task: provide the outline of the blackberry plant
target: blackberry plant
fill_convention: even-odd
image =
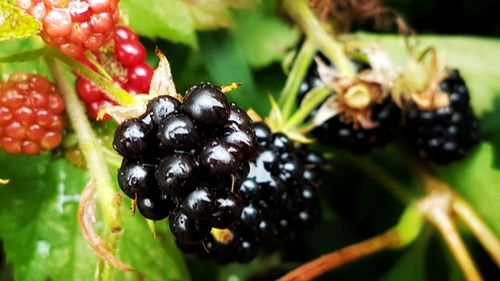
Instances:
[[[381,1],[319,1],[297,0],[265,1],[154,1],[154,5],[138,1],[96,0],[21,0],[0,2],[0,280],[10,280],[178,280],[312,280],[330,270],[382,251],[393,251],[325,277],[329,279],[380,280],[441,279],[447,271],[464,280],[500,279],[497,265],[500,260],[498,193],[493,184],[500,180],[495,161],[498,132],[497,124],[498,68],[494,67],[500,47],[493,39],[432,36],[405,37],[385,34],[340,34],[339,26],[348,29],[354,16],[365,19],[384,14],[402,21],[394,12],[379,6]],[[156,47],[159,64],[154,70],[146,64],[146,53]],[[417,59],[407,59],[407,69],[399,65],[423,46],[434,46]],[[444,67],[438,55],[445,54],[455,71]],[[196,81],[238,82],[221,87]],[[297,55],[291,54],[299,38],[304,38]],[[106,122],[91,122],[88,117],[105,117]],[[447,247],[434,247],[438,235]],[[456,165],[433,166],[431,162],[444,164],[457,161]],[[462,232],[469,232],[467,244],[462,240]],[[374,150],[387,144],[394,134],[393,145]],[[478,122],[484,142],[479,143]],[[236,94],[225,94],[242,85]],[[181,96],[176,88],[189,89]],[[449,255],[439,254],[442,249],[451,251]],[[220,266],[235,262],[246,265]],[[207,31],[226,28],[231,31]]]

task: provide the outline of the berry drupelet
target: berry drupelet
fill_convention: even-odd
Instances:
[[[216,211],[211,217],[217,218],[217,227],[224,228],[226,232],[214,231],[203,239],[201,244],[189,245],[178,241],[179,247],[186,252],[195,253],[202,258],[210,258],[219,263],[224,264],[235,261],[242,263],[248,262],[254,258],[261,247],[265,247],[273,249],[278,245],[313,227],[320,217],[320,210],[318,193],[320,173],[324,164],[321,156],[302,147],[296,148],[288,137],[281,133],[271,133],[269,127],[263,123],[255,123],[254,128],[259,144],[259,152],[256,159],[250,163],[250,170],[247,176],[240,185],[237,193],[228,193],[217,200]],[[237,218],[237,222],[232,224],[226,223]]]
[[[6,82],[0,82],[0,147],[9,153],[37,154],[42,151],[53,149],[61,143],[64,126],[64,122],[62,114],[64,110],[64,102],[61,96],[57,93],[54,85],[46,78],[39,75],[23,73],[12,74]]]
[[[410,104],[404,116],[404,133],[408,140],[421,157],[432,161],[439,164],[445,164],[462,159],[478,144],[480,140],[478,122],[470,105],[468,88],[457,70],[453,70],[440,83],[440,89],[441,93],[445,93],[449,100],[448,106],[427,110],[420,107],[414,102]]]
[[[220,87],[209,84],[200,84],[189,89],[182,100],[169,96],[159,96],[149,101],[146,111],[139,117],[126,120],[116,129],[113,146],[124,159],[118,174],[118,182],[125,195],[136,200],[139,211],[144,217],[154,220],[160,220],[168,216],[170,228],[178,243],[189,245],[199,243],[207,236],[213,228],[229,228],[239,219],[243,206],[243,202],[237,190],[243,180],[247,177],[249,162],[255,157],[258,145],[251,121],[247,114],[234,103],[229,103]]]

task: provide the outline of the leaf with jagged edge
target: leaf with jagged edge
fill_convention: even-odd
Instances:
[[[14,5],[4,1],[0,1],[0,41],[10,40],[14,39],[25,38],[31,36],[35,34],[39,31],[41,27],[40,23],[31,16],[24,13],[21,9]]]
[[[80,192],[87,180],[85,173],[70,165],[64,160],[51,161],[49,153],[38,156],[14,156],[0,153],[0,177],[10,178],[10,183],[0,187],[0,237],[3,241],[7,262],[12,266],[15,279],[19,281],[72,280],[89,280],[93,278],[97,258],[92,251],[80,233],[76,216]]]

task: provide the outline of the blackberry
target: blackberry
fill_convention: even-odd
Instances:
[[[11,154],[16,154],[21,153],[30,155],[53,149],[61,143],[64,126],[63,118],[62,114],[65,108],[64,101],[57,91],[54,85],[45,77],[39,75],[24,73],[17,73],[10,76],[8,80],[4,82],[0,81],[0,148]]]
[[[371,97],[368,105],[364,105],[363,108],[356,108],[344,101],[349,91],[345,93],[335,93],[342,102],[339,106],[342,109],[340,113],[320,124],[311,131],[311,135],[324,144],[345,148],[356,154],[365,154],[371,151],[372,148],[385,145],[393,138],[395,127],[399,124],[401,117],[401,111],[392,100],[390,96],[382,98],[377,94],[371,93],[371,86],[365,85]],[[310,66],[305,78],[300,87],[298,95],[297,103],[299,106],[305,96],[310,90],[323,84],[321,80],[317,69],[318,65],[314,61]],[[352,63],[357,72],[370,71],[370,66],[365,63],[359,61],[353,60]],[[311,117],[316,114],[317,108],[311,113]],[[321,53],[322,60],[328,62]],[[359,123],[359,118],[365,121]]]
[[[232,227],[240,217],[244,205],[240,195],[235,193],[250,171],[249,161],[254,159],[257,153],[258,145],[251,120],[245,112],[234,103],[230,104],[220,87],[208,84],[200,84],[189,89],[182,102],[174,97],[160,96],[149,101],[146,111],[140,117],[128,119],[118,126],[113,143],[115,150],[125,158],[117,176],[120,186],[125,195],[137,200],[138,211],[146,218],[159,220],[169,216],[170,228],[179,244],[199,244],[203,238],[207,237],[212,229]]]
[[[215,227],[228,229],[215,231],[205,237],[202,243],[191,247],[179,245],[186,252],[195,252],[201,258],[211,258],[222,265],[234,261],[242,263],[248,262],[254,258],[261,247],[275,248],[281,243],[288,241],[317,223],[321,215],[318,196],[319,180],[318,176],[324,164],[321,156],[302,147],[295,147],[289,138],[281,133],[271,133],[269,127],[263,123],[255,123],[254,126],[260,150],[255,160],[250,163],[250,171],[240,184],[237,200],[231,199],[237,194],[230,194],[224,200],[218,199],[218,210],[212,217],[224,218],[230,216],[229,222],[237,219],[236,223],[223,223],[224,219],[219,220],[220,224],[213,222]],[[229,239],[222,237],[230,235]]]
[[[41,36],[46,43],[52,47],[57,48],[66,55],[75,58],[87,50],[95,51],[105,43],[112,35],[115,26],[119,20],[118,0],[103,0],[99,1],[83,0],[62,1],[32,0],[17,0],[17,4],[21,9],[35,18],[42,24]]]
[[[441,81],[440,86],[441,91],[447,94],[449,98],[449,106],[430,110],[424,110],[419,108],[415,102],[411,103],[404,116],[404,133],[411,144],[421,157],[432,161],[439,164],[445,164],[462,159],[478,144],[480,140],[478,122],[470,105],[468,89],[458,70],[453,70],[446,78]]]

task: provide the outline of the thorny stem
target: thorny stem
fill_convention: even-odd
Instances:
[[[119,213],[119,208],[120,202],[115,200],[116,196],[106,163],[102,158],[102,149],[87,118],[83,107],[78,98],[74,88],[66,77],[62,64],[56,60],[51,56],[46,56],[46,61],[49,68],[54,76],[61,94],[65,102],[70,122],[76,133],[79,142],[79,146],[86,160],[89,173],[92,179],[95,183],[100,207],[104,217],[106,236],[106,241],[111,252],[114,252],[122,229]]]
[[[330,270],[375,253],[384,249],[394,248],[400,246],[400,242],[398,232],[392,229],[380,235],[358,243],[345,247],[316,259],[310,262],[305,264],[281,277],[278,281],[302,281],[311,280]]]
[[[299,91],[300,86],[314,57],[316,50],[310,39],[306,39],[296,57],[294,60],[292,67],[289,73],[285,84],[281,92],[279,101],[282,111],[282,115],[285,121],[289,117],[293,109],[296,102],[296,97]]]
[[[365,173],[371,177],[374,180],[379,183],[382,188],[383,188],[397,200],[404,204],[408,204],[416,199],[416,195],[409,191],[407,189],[402,183],[397,180],[384,170],[377,165],[370,159],[366,157],[352,156],[348,158],[352,162]]]
[[[135,103],[135,98],[126,91],[115,85],[112,80],[110,80],[100,74],[95,72],[89,68],[72,58],[66,56],[54,49],[51,48],[47,50],[47,57],[52,57],[56,58],[67,65],[87,79],[91,81],[104,92],[104,94],[115,101],[119,104],[124,106],[131,105]]]
[[[325,30],[323,26],[309,6],[307,0],[283,0],[283,6],[285,10],[296,23],[300,26],[307,36],[310,39],[314,42],[331,62],[333,64],[339,69],[342,74],[350,78],[355,77],[355,72],[343,50],[343,46],[338,42]]]
[[[500,267],[500,241],[490,229],[486,226],[485,222],[481,219],[470,205],[466,201],[461,198],[456,198],[453,203],[452,209],[455,213],[478,240],[493,259],[496,264]]]

